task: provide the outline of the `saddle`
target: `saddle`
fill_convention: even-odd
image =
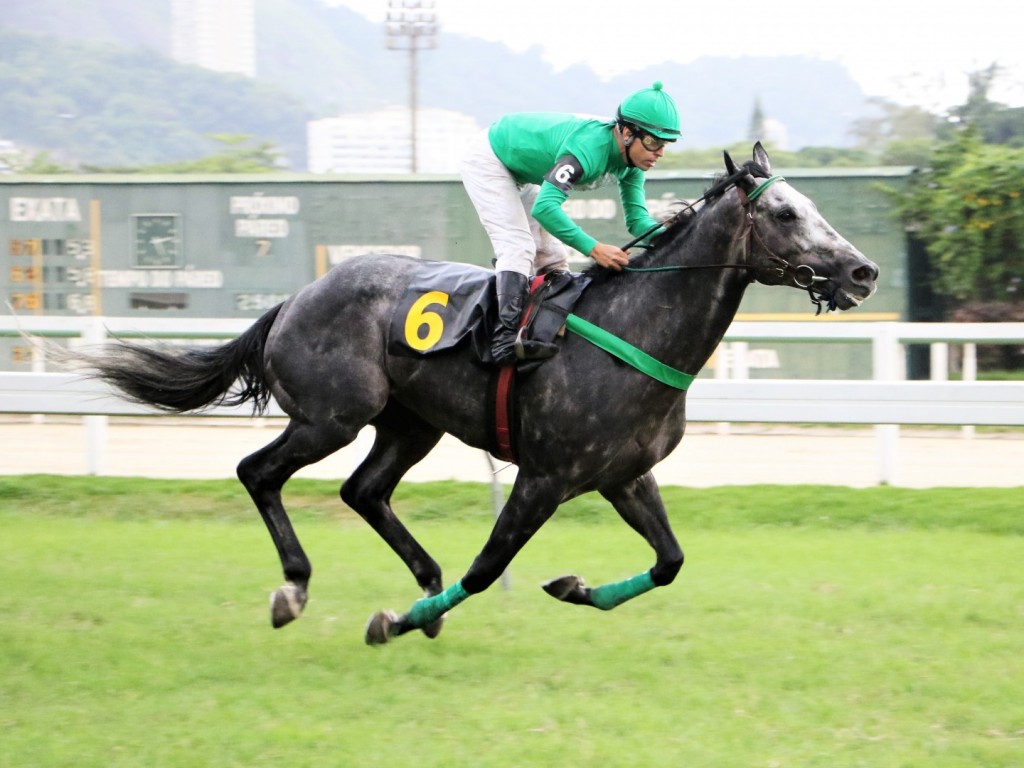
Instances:
[[[515,382],[536,370],[545,360],[529,361],[497,368],[490,353],[491,333],[497,314],[494,273],[475,266],[442,262],[426,262],[415,274],[393,314],[390,327],[388,349],[390,354],[418,357],[449,352],[469,343],[476,364],[492,370],[488,409],[495,417],[488,452],[506,461],[515,462]],[[556,271],[532,278],[530,300],[524,311],[517,345],[528,339],[551,343],[563,334],[567,317],[591,279],[579,273]]]
[[[428,356],[450,351],[469,343],[476,364],[489,368],[495,367],[490,352],[490,337],[497,315],[494,272],[476,266],[444,262],[425,262],[414,275],[392,315],[388,344],[389,354],[413,357]],[[524,321],[519,340],[534,340],[551,343],[562,333],[566,318],[591,280],[580,273],[556,271],[532,279],[530,301],[523,313]],[[525,375],[535,370],[544,360],[518,364],[519,373]]]

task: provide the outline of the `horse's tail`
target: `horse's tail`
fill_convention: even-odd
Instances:
[[[154,406],[165,411],[181,413],[218,405],[234,406],[252,400],[254,414],[264,414],[269,403],[270,390],[265,377],[263,357],[267,337],[282,305],[278,305],[267,312],[240,336],[230,342],[213,348],[193,347],[182,350],[165,345],[154,347],[120,341],[107,346],[100,354],[72,355],[73,359],[87,368],[86,376],[102,380],[121,391],[127,400]]]

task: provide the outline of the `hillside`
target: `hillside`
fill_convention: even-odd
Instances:
[[[0,36],[0,85],[6,97],[0,105],[0,137],[65,152],[92,164],[148,163],[193,157],[209,144],[206,133],[244,133],[277,142],[297,168],[304,166],[304,124],[307,119],[408,102],[408,63],[405,54],[385,49],[382,28],[343,7],[326,7],[316,0],[257,0],[257,81],[177,65],[168,59],[170,0],[6,0]],[[769,58],[705,58],[689,64],[670,64],[603,81],[586,66],[555,73],[536,49],[518,54],[501,45],[441,31],[437,49],[419,54],[419,104],[472,114],[482,125],[511,110],[556,110],[610,114],[623,95],[660,78],[678,101],[683,115],[683,141],[687,147],[723,146],[745,137],[755,101],[759,101],[766,115],[785,125],[790,147],[849,145],[848,126],[868,111],[864,94],[838,63],[789,56]]]
[[[67,42],[0,29],[0,47],[4,52],[0,68],[0,135],[23,145],[53,151],[63,160],[105,166],[116,166],[175,161],[211,153],[217,145],[207,136],[220,133],[248,134],[271,140],[294,160],[304,160],[306,109],[298,99],[271,85],[178,64],[140,48],[130,49],[92,43]]]

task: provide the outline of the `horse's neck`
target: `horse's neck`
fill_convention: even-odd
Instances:
[[[750,277],[746,270],[719,266],[738,262],[740,215],[730,215],[726,221],[709,219],[694,222],[695,230],[680,244],[666,245],[665,266],[714,265],[707,268],[631,273],[603,285],[600,300],[606,305],[599,310],[603,327],[632,341],[657,359],[687,373],[696,374],[712,355],[736,314]]]
[[[674,309],[663,313],[655,328],[659,331],[654,351],[648,352],[662,361],[687,373],[696,374],[702,369],[721,341],[737,313],[748,282],[741,270],[725,268],[694,270],[669,281],[684,289],[667,298],[675,301]],[[659,301],[659,308],[666,302]]]

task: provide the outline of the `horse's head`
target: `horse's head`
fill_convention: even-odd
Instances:
[[[789,285],[808,290],[816,301],[827,303],[828,308],[844,310],[855,307],[871,296],[876,288],[878,268],[835,230],[825,219],[810,200],[772,172],[768,154],[759,142],[753,148],[753,160],[738,167],[725,152],[726,169],[746,214],[742,241],[748,263],[757,266],[756,279],[764,284]]]

